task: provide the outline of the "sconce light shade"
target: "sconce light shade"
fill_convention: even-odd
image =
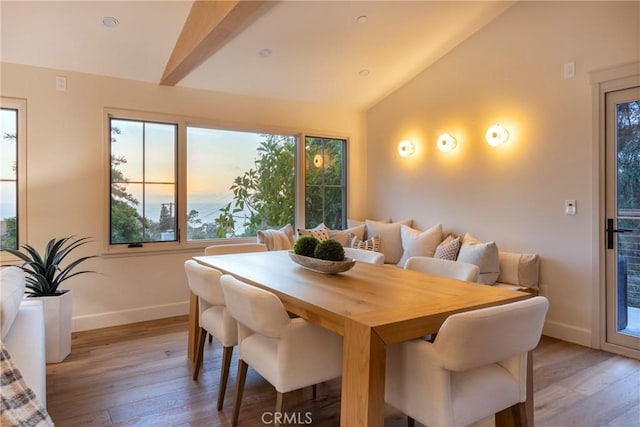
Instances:
[[[313,163],[316,168],[322,168],[324,163],[323,156],[320,154],[316,154],[313,159]]]
[[[447,152],[452,150],[457,146],[457,141],[454,137],[447,133],[442,133],[439,137],[437,141],[437,145],[439,150],[443,152]]]
[[[485,136],[488,144],[492,146],[498,146],[504,143],[508,140],[509,136],[508,132],[505,128],[498,124],[493,124],[495,125],[490,126],[487,131]]]
[[[405,139],[405,140],[401,141],[399,145],[398,146],[398,151],[399,155],[403,157],[407,157],[411,155],[415,152],[415,146],[411,141]]]

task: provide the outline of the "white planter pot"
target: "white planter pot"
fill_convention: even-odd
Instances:
[[[72,291],[67,289],[64,293],[58,296],[34,297],[29,297],[28,300],[37,300],[42,301],[44,310],[46,349],[46,363],[57,363],[61,362],[70,354],[71,348],[72,302]]]

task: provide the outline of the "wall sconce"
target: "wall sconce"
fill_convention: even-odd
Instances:
[[[401,141],[399,145],[398,146],[398,152],[401,157],[407,157],[411,155],[415,152],[415,146],[411,141],[404,139],[406,140]]]
[[[453,150],[457,145],[457,141],[454,137],[447,133],[442,133],[439,137],[437,141],[437,145],[439,150],[443,152],[447,152]]]
[[[488,144],[495,147],[500,145],[504,143],[508,140],[509,136],[508,132],[505,128],[498,124],[493,124],[495,125],[490,126],[487,131],[485,137]]]

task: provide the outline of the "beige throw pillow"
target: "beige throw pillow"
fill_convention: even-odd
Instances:
[[[349,234],[353,234],[359,238],[360,240],[364,240],[365,230],[365,224],[361,224],[344,230],[328,230],[329,238],[336,240],[342,244],[342,246],[348,246],[348,240]]]
[[[499,252],[500,274],[497,280],[499,282],[519,286],[537,288],[539,281],[539,256],[536,254],[521,253]]]
[[[409,257],[418,256],[433,257],[438,245],[442,240],[442,225],[438,224],[424,231],[417,230],[402,224],[400,229],[401,233],[401,241],[403,250],[403,254],[398,264],[399,268],[404,266]]]
[[[358,220],[350,218],[348,218],[347,221],[347,228],[351,228],[365,224],[366,220]],[[378,222],[391,223],[391,218],[386,218],[388,219],[377,220]]]
[[[257,241],[266,245],[268,251],[277,250],[288,250],[293,248],[294,238],[293,227],[289,224],[277,230],[273,229],[261,230],[257,231]]]
[[[483,243],[467,232],[463,238],[463,242],[458,255],[457,261],[478,265],[480,272],[477,282],[491,285],[495,283],[500,273],[499,262],[499,249],[494,241]]]
[[[402,243],[400,231],[402,223],[410,227],[412,223],[412,220],[408,220],[394,223],[389,223],[367,220],[365,221],[366,229],[365,237],[374,236],[379,236],[381,240],[380,245],[380,250],[385,256],[385,263],[397,264],[402,257],[403,253]]]

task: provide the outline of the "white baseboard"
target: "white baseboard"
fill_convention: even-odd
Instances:
[[[568,324],[546,320],[543,329],[543,335],[574,343],[588,347],[592,347],[592,331],[587,329],[579,328]]]
[[[179,303],[151,306],[141,308],[81,316],[77,316],[72,319],[73,324],[72,329],[74,332],[121,325],[176,316],[185,315],[189,314],[189,301]],[[580,328],[563,323],[550,321],[546,320],[543,330],[543,335],[585,346],[591,347],[591,330]]]
[[[170,304],[151,306],[127,310],[118,311],[87,315],[73,317],[72,322],[73,322],[72,329],[74,332],[101,328],[164,318],[176,316],[185,315],[189,313],[189,301]]]

